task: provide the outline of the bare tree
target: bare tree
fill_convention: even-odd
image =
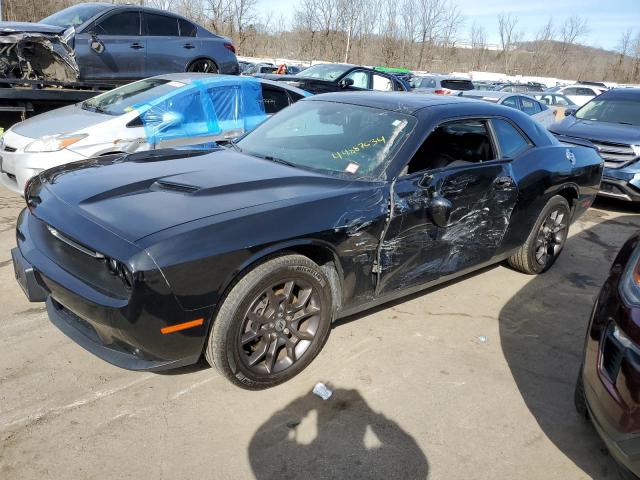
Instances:
[[[506,74],[510,74],[511,62],[513,53],[512,51],[520,36],[516,29],[518,22],[518,17],[514,16],[510,13],[506,14],[503,12],[498,15],[498,22],[500,42],[504,66],[504,71]]]
[[[472,59],[471,62],[471,70],[479,70],[483,68],[485,56],[487,52],[486,39],[486,34],[485,30],[481,25],[474,21],[471,26],[470,32],[471,48]]]
[[[561,48],[561,55],[566,56],[570,50],[571,46],[575,44],[589,32],[587,20],[579,16],[571,16],[565,20],[560,29],[560,39],[562,43]]]

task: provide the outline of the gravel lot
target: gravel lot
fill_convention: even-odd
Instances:
[[[441,287],[339,322],[333,329],[328,344],[311,366],[291,382],[267,391],[247,392],[233,387],[204,365],[164,374],[130,372],[113,367],[79,348],[50,324],[40,304],[29,304],[14,280],[9,250],[15,245],[13,228],[23,201],[3,191],[0,195],[0,328],[0,479],[166,478],[171,479],[367,478],[494,479],[618,479],[615,467],[595,431],[573,411],[572,398],[589,311],[610,264],[625,239],[640,226],[640,216],[620,203],[600,202],[573,226],[565,251],[551,271],[539,277],[524,276],[500,264]],[[309,393],[318,380],[334,388],[334,396],[326,402]]]

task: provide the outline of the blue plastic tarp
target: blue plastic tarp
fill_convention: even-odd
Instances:
[[[194,143],[209,141],[214,138],[235,137],[254,128],[268,117],[265,111],[260,80],[249,77],[212,76],[186,84],[176,81],[176,90],[151,101],[133,106],[140,114],[148,143],[155,145],[161,142],[186,138],[193,139]]]

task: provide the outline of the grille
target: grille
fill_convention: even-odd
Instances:
[[[605,166],[611,168],[621,168],[636,158],[634,151],[629,145],[609,143],[599,142],[592,142],[598,150],[605,163]]]
[[[602,352],[602,369],[611,382],[615,383],[624,354],[624,348],[615,340],[611,328],[607,333]]]
[[[18,150],[15,148],[5,144],[4,147],[4,151],[9,152],[15,152]]]

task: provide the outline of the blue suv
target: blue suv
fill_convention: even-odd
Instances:
[[[604,172],[599,194],[633,202],[640,202],[640,88],[618,88],[606,92],[596,97],[577,110],[566,109],[565,113],[566,117],[560,123],[553,125],[550,129],[554,134],[564,136],[589,140],[596,146],[605,163]]]

